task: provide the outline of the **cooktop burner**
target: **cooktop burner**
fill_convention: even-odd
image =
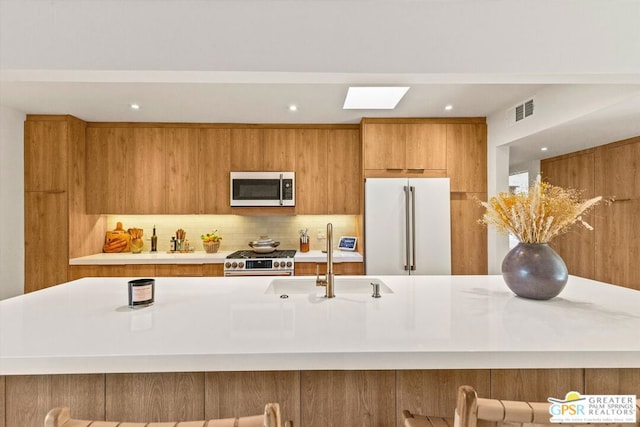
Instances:
[[[270,253],[257,253],[251,250],[240,250],[235,252],[234,252],[226,257],[228,259],[254,259],[261,258],[265,259],[286,258],[292,258],[296,255],[296,250],[276,250]]]

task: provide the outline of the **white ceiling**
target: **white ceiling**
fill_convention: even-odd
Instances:
[[[499,0],[165,0],[0,0],[0,104],[32,114],[71,114],[89,121],[236,122],[248,123],[358,123],[361,117],[427,117],[503,115],[508,108],[552,86],[628,84],[629,97],[620,98],[618,90],[596,110],[517,138],[511,144],[511,164],[541,157],[540,145],[553,146],[548,155],[555,155],[640,134],[640,10],[640,0],[547,0],[525,1]],[[412,87],[394,111],[341,110],[348,85],[391,85]],[[138,112],[127,107],[132,101],[143,105]],[[287,109],[292,102],[300,108],[294,114]],[[448,103],[455,107],[451,112],[443,110]]]

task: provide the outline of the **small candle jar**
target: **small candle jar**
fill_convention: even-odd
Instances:
[[[128,282],[128,293],[129,307],[132,308],[145,307],[154,304],[155,280],[150,278],[146,278],[144,279],[136,279]]]

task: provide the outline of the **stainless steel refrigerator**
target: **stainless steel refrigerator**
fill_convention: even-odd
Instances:
[[[368,178],[365,182],[365,271],[367,275],[388,275],[451,274],[450,178]]]

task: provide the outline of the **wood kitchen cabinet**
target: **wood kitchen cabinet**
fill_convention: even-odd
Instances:
[[[327,178],[329,169],[327,164],[328,154],[328,131],[320,129],[299,129],[298,134],[299,143],[296,148],[296,206],[295,210],[297,214],[326,214],[328,210],[328,183]]]
[[[199,131],[199,144],[198,169],[199,173],[198,198],[198,213],[205,214],[227,214],[231,212],[230,203],[230,169],[231,135],[231,129],[206,128]]]
[[[582,197],[591,198],[595,196],[595,150],[571,154],[541,162],[541,175],[545,181],[564,188],[571,188],[583,191]],[[575,227],[570,232],[559,236],[552,240],[550,244],[563,259],[570,274],[593,279],[595,272],[595,233],[582,227]],[[584,219],[593,226],[594,214],[590,213]]]
[[[370,177],[399,176],[410,174],[415,177],[426,173],[426,176],[444,176],[447,168],[447,143],[446,124],[429,122],[418,119],[408,121],[401,119],[396,120],[386,119],[362,119],[362,133],[365,175]]]
[[[618,285],[640,290],[640,269],[637,265],[640,255],[640,136],[600,147],[596,151],[595,193],[606,198],[615,197],[610,206],[602,205],[597,207],[595,213],[595,227],[596,279]]]
[[[165,128],[143,127],[104,127],[90,127],[87,131],[87,212],[95,214],[112,213],[143,214],[161,214],[166,212],[166,162]]]
[[[487,191],[487,133],[486,124],[448,124],[447,129],[447,175],[450,179],[451,192],[462,192],[481,193]]]
[[[263,129],[263,149],[264,149],[262,166],[264,171],[295,171],[296,154],[297,142],[299,133],[296,129],[280,128],[274,129]]]
[[[200,166],[199,157],[199,138],[200,130],[196,128],[166,128],[166,154],[165,158],[166,178],[166,207],[165,212],[171,214],[191,214],[199,211],[199,170]]]
[[[132,128],[132,142],[126,146],[126,166],[124,171],[126,179],[125,196],[127,213],[134,214],[162,214],[167,212],[166,205],[167,196],[166,191],[166,159],[165,128],[145,128]]]
[[[358,128],[333,129],[327,128],[310,129],[298,129],[296,152],[296,214],[360,214],[360,200],[362,188],[361,165],[361,153]]]
[[[43,191],[27,191],[25,197],[25,293],[35,291],[67,281],[67,270],[69,255],[68,208],[68,193],[64,191],[55,192]]]
[[[69,265],[69,275],[68,280],[74,280],[86,277],[123,277],[127,278],[146,277],[152,277],[156,276],[156,266],[152,264],[127,264],[123,265]]]
[[[482,217],[484,210],[478,201],[487,199],[487,193],[451,193],[450,209],[451,223],[451,244],[452,256],[451,273],[455,275],[483,275],[488,274],[487,228],[479,224],[478,220]]]
[[[315,276],[318,268],[321,275],[326,273],[326,262],[319,263],[313,262],[295,262],[295,270],[294,274],[297,276]],[[364,266],[362,262],[342,262],[340,263],[334,263],[334,274],[341,275],[364,275]]]
[[[263,133],[262,129],[240,128],[231,128],[230,135],[231,145],[232,149],[230,155],[230,166],[232,171],[262,171],[264,162],[264,152]]]
[[[542,177],[551,184],[584,191],[582,198],[588,198],[600,195],[607,199],[615,196],[615,200],[612,204],[601,203],[585,220],[594,227],[593,231],[585,230],[577,226],[573,227],[567,234],[559,236],[552,241],[552,245],[567,264],[569,273],[617,285],[640,290],[640,271],[637,267],[637,261],[640,257],[640,154],[640,136],[590,149],[542,160],[541,165]]]
[[[72,116],[28,115],[25,124],[25,154],[24,158],[25,166],[25,279],[24,288],[26,293],[68,281],[68,259],[91,254],[104,237],[103,230],[106,222],[103,217],[96,215],[87,215],[85,211],[85,135],[86,123]]]
[[[361,151],[358,129],[335,129],[328,131],[328,156],[327,160],[328,166],[328,187],[327,214],[359,214],[362,187],[363,183],[361,172]]]

